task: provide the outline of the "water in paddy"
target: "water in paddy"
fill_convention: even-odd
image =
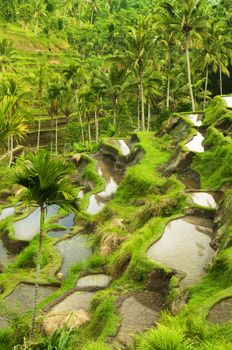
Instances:
[[[62,241],[57,244],[56,245],[57,250],[58,250],[63,258],[63,263],[60,272],[62,272],[65,277],[66,277],[71,266],[78,262],[81,262],[87,259],[92,253],[91,248],[88,246],[86,238],[82,236],[73,236],[72,238],[68,239]]]
[[[4,208],[1,213],[0,216],[0,221],[8,217],[13,215],[15,211],[15,208],[13,207],[7,207],[9,208]]]
[[[91,195],[89,199],[89,204],[87,209],[87,213],[93,215],[98,213],[112,197],[115,193],[117,189],[118,185],[120,181],[120,177],[116,170],[115,172],[114,164],[111,160],[105,157],[103,158],[98,158],[97,161],[97,171],[100,176],[104,179],[105,183],[105,189],[102,191],[98,193]]]
[[[217,204],[212,194],[205,192],[194,192],[190,194],[194,203],[195,204],[210,208],[217,208]]]
[[[210,245],[211,239],[209,235],[212,231],[212,228],[209,222],[198,217],[192,217],[186,216],[186,217],[171,221],[167,225],[161,238],[150,247],[147,253],[150,258],[182,273],[186,276],[181,282],[181,286],[192,285],[200,281],[202,277],[206,274],[206,270],[205,270],[211,261],[215,253]]]
[[[11,294],[4,299],[9,306],[22,312],[25,312],[33,308],[34,296],[35,289],[34,285],[32,285],[21,283],[15,289]],[[38,302],[40,302],[46,298],[48,296],[57,290],[57,288],[56,287],[46,286],[39,286],[38,295]],[[0,327],[6,327],[7,323],[4,318],[0,317]]]
[[[39,232],[40,224],[40,208],[36,208],[32,213],[23,219],[15,222],[14,224],[15,238],[19,240],[24,240],[29,241],[33,239],[35,235]],[[53,205],[52,205],[48,207],[46,215],[46,219],[47,219],[55,215],[58,211],[58,207]]]
[[[232,108],[232,96],[224,96],[223,99],[224,99],[226,103],[228,108]]]
[[[189,114],[185,116],[195,125],[196,127],[197,125],[197,127],[202,125],[202,120],[199,119],[199,114]]]
[[[55,238],[60,237],[68,233],[73,225],[75,216],[73,213],[68,214],[70,215],[65,216],[58,221],[58,225],[65,227],[65,229],[63,230],[54,230],[48,231],[48,235]]]
[[[197,135],[193,137],[193,139],[185,145],[190,151],[195,152],[199,152],[197,153],[204,152],[204,145],[203,147],[202,143],[204,139],[203,135],[201,133],[197,132]]]
[[[4,265],[4,266],[9,264],[15,260],[15,256],[8,253],[6,248],[4,246],[2,241],[0,239],[0,263]]]
[[[131,152],[130,149],[124,140],[119,140],[117,141],[120,149],[123,155],[124,156],[128,156],[130,153]]]
[[[14,255],[8,254],[8,252],[6,248],[4,246],[2,241],[0,239],[0,263],[4,265],[4,266],[9,264],[10,263],[14,261],[15,257]],[[0,215],[0,221],[8,217],[13,215],[15,211],[15,208],[11,207],[9,207],[3,209]]]
[[[80,190],[78,193],[77,198],[79,199],[83,199],[84,195],[84,190]]]

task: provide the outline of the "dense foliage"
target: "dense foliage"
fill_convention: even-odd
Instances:
[[[170,112],[191,109],[204,109],[214,93],[224,94],[229,89],[227,77],[230,73],[231,55],[231,40],[230,36],[231,18],[230,3],[225,1],[187,0],[180,5],[179,1],[136,1],[122,0],[114,1],[92,0],[87,2],[77,1],[41,1],[33,0],[25,2],[20,0],[1,1],[1,16],[4,21],[1,25],[2,36],[10,39],[3,39],[0,45],[0,61],[1,71],[0,92],[1,98],[7,96],[16,98],[18,107],[27,118],[30,130],[33,134],[25,144],[49,146],[55,152],[66,150],[76,141],[82,144],[99,142],[102,136],[110,136],[115,133],[124,134],[134,129],[149,130],[160,125]],[[18,30],[21,25],[24,29]]]

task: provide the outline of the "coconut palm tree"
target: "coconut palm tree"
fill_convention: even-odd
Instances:
[[[60,85],[60,82],[56,81],[49,86],[46,99],[47,100],[48,108],[48,113],[50,114],[51,118],[51,138],[50,151],[52,154],[53,150],[53,125],[54,115],[55,117],[55,154],[57,154],[58,150],[58,121],[57,119],[58,113],[60,109],[60,100],[61,92],[63,91],[64,87]]]
[[[79,64],[72,65],[67,68],[63,71],[64,76],[66,85],[68,83],[69,83],[72,90],[74,91],[75,95],[76,103],[77,107],[78,119],[80,124],[82,139],[83,144],[85,141],[85,136],[82,117],[82,114],[80,110],[79,96],[79,92],[81,88],[82,88],[86,81],[86,73],[84,68]]]
[[[34,305],[33,307],[31,329],[30,338],[32,339],[34,335],[37,304],[37,300],[40,274],[40,266],[42,246],[44,234],[44,230],[45,212],[49,205],[56,205],[68,211],[72,210],[73,211],[77,210],[76,199],[76,191],[72,185],[70,180],[68,177],[73,170],[71,165],[62,159],[52,158],[46,150],[41,150],[36,153],[29,153],[26,160],[20,158],[15,167],[11,168],[7,175],[7,180],[11,185],[16,184],[20,186],[24,189],[21,194],[19,200],[29,204],[38,206],[40,209],[40,226],[38,252],[36,272],[35,285]]]
[[[1,143],[8,139],[11,139],[12,134],[16,139],[18,139],[23,138],[27,132],[27,128],[26,119],[23,113],[19,112],[15,107],[17,103],[17,98],[12,96],[4,96],[2,100],[0,102],[0,141]]]
[[[130,27],[127,37],[125,39],[125,44],[126,48],[125,53],[125,61],[128,69],[134,69],[139,79],[139,98],[141,105],[141,114],[142,130],[145,131],[145,109],[144,86],[144,72],[146,68],[152,64],[153,51],[154,45],[157,39],[154,35],[153,27],[151,23],[151,19],[149,16],[147,17],[140,16],[137,25],[134,27]]]
[[[20,110],[25,111],[20,113],[24,115],[24,117],[26,116],[25,107],[25,103],[30,95],[30,93],[21,82],[16,79],[15,76],[7,76],[7,78],[2,79],[0,82],[0,98],[5,97],[5,96],[12,97],[11,101],[13,101],[10,108],[7,113],[11,115],[11,120],[18,117],[19,111]],[[11,133],[8,144],[8,151],[10,155],[9,163],[9,167],[11,165],[13,154],[14,135],[15,134]]]
[[[207,13],[207,0],[184,0],[180,3],[179,1],[175,0],[174,1],[166,2],[160,5],[164,10],[161,22],[164,26],[168,26],[172,29],[182,34],[184,40],[187,68],[188,81],[190,97],[191,97],[192,110],[195,111],[195,102],[193,90],[192,85],[192,73],[191,68],[190,55],[189,51],[190,45],[193,42],[194,38],[198,38],[204,34],[206,34],[209,25]]]
[[[126,80],[126,72],[125,67],[124,67],[119,64],[115,64],[111,66],[109,70],[107,70],[103,76],[103,80],[105,84],[106,92],[107,96],[109,96],[112,102],[113,108],[113,123],[114,127],[116,127],[117,117],[117,108],[119,101],[122,96],[124,92],[124,87]]]

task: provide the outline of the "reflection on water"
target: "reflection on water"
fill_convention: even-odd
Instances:
[[[232,108],[232,96],[224,96],[223,98],[226,102],[228,108]]]
[[[209,236],[206,232],[211,233],[211,228],[203,226],[205,224],[204,220],[199,226],[199,218],[190,217],[190,221],[187,217],[175,220],[168,223],[161,238],[149,248],[147,253],[150,258],[167,266],[182,272],[187,276],[181,282],[183,286],[197,283],[206,272],[205,269],[211,261],[215,252],[210,246],[210,242],[211,240]],[[194,224],[195,218],[196,222]]]
[[[25,312],[28,310],[33,308],[34,300],[35,289],[34,285],[32,285],[21,283],[15,289],[10,295],[5,298],[6,303],[10,308],[11,306],[14,310],[15,308],[21,312]],[[57,288],[56,287],[46,286],[42,286],[40,285],[38,289],[38,304],[48,296],[57,290]],[[7,322],[4,318],[0,317],[0,328],[7,327]]]
[[[100,176],[102,176],[105,182],[105,188],[103,191],[96,194],[91,195],[89,199],[89,205],[87,209],[87,213],[92,215],[96,214],[101,211],[101,210],[105,205],[108,200],[114,195],[116,191],[118,186],[119,180],[118,174],[116,173],[114,169],[114,165],[112,162],[105,158],[104,159],[100,158],[98,159],[97,160],[97,171]]]
[[[32,213],[23,219],[15,222],[14,224],[15,238],[19,240],[25,240],[29,241],[33,239],[36,234],[39,233],[40,225],[40,208],[36,208]],[[47,219],[55,215],[58,211],[58,207],[53,205],[52,205],[48,207],[45,217],[45,219]]]
[[[77,195],[78,200],[79,199],[83,199],[84,195],[84,190],[80,190]]]
[[[197,132],[197,135],[193,137],[193,139],[185,145],[190,151],[195,152],[204,152],[204,148],[202,144],[202,143],[204,139],[203,135],[201,133]]]
[[[0,216],[0,220],[2,220],[9,216],[12,216],[14,214],[15,210],[15,208],[13,207],[7,207],[9,208],[4,208],[1,213]]]
[[[121,151],[121,153],[125,156],[129,155],[131,151],[130,150],[130,149],[124,140],[119,140],[117,141]]]
[[[2,241],[0,239],[0,263],[4,264],[2,265],[7,265],[14,261],[15,260],[15,256],[10,254],[8,254],[7,250],[4,246]]]
[[[200,126],[202,125],[202,121],[199,119],[199,115],[197,114],[189,114],[185,116],[196,126]]]
[[[191,195],[192,199],[195,204],[210,208],[217,208],[217,204],[213,196],[210,194],[206,192],[193,192],[195,193],[191,193]]]
[[[92,253],[90,248],[88,247],[86,239],[82,236],[74,236],[74,237],[62,241],[57,244],[56,245],[57,250],[58,250],[63,258],[63,262],[61,270],[64,276],[67,276],[68,271],[72,265],[78,262],[81,262],[88,258],[91,254]]]
[[[64,235],[68,233],[73,225],[75,216],[73,213],[70,213],[70,214],[60,219],[59,218],[58,225],[65,227],[65,229],[63,230],[54,230],[48,231],[48,235],[55,238],[64,236]]]

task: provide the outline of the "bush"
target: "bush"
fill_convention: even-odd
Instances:
[[[181,328],[168,328],[167,326],[159,325],[157,329],[153,329],[143,336],[140,337],[138,343],[137,350],[189,350],[193,348],[189,341],[185,337],[184,333]]]

